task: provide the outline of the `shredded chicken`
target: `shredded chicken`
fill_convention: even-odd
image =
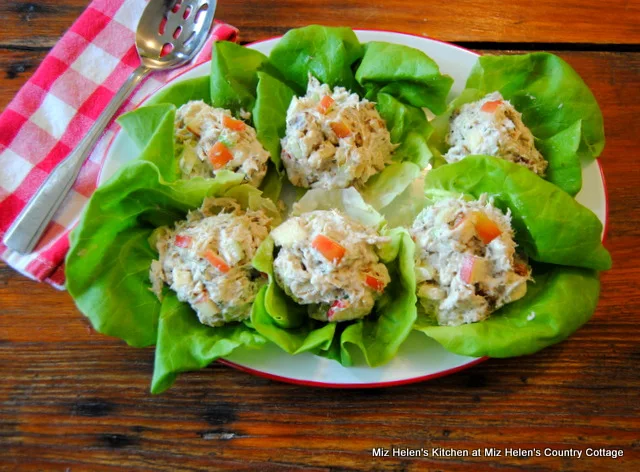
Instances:
[[[291,183],[300,187],[324,188],[328,189],[362,185],[372,176],[382,170],[391,160],[391,154],[395,148],[390,139],[390,134],[384,122],[375,108],[375,104],[365,99],[361,100],[357,94],[348,92],[345,88],[337,87],[332,90],[325,84],[321,84],[314,77],[310,76],[306,96],[293,98],[287,112],[286,136],[282,139],[282,160]]]
[[[211,326],[217,326],[234,321],[241,321],[249,317],[252,304],[260,288],[266,283],[266,279],[252,267],[251,261],[258,247],[269,234],[271,219],[262,211],[242,210],[235,200],[228,198],[211,198],[205,200],[201,209],[189,213],[186,220],[176,223],[175,228],[161,227],[154,233],[159,259],[152,262],[150,275],[153,290],[160,299],[164,282],[176,293],[179,300],[188,303],[196,312],[201,323]]]
[[[416,245],[416,265],[417,293],[422,306],[426,313],[436,316],[439,324],[452,326],[480,321],[487,318],[493,311],[524,296],[527,290],[526,283],[530,280],[531,270],[524,258],[517,253],[510,221],[510,213],[504,214],[482,195],[479,201],[467,201],[461,198],[441,200],[420,212],[410,231]]]
[[[379,235],[377,231],[358,222],[336,211],[316,210],[288,220],[271,233],[278,250],[274,263],[275,278],[280,287],[299,304],[308,305],[309,316],[315,319],[334,322],[361,318],[369,314],[390,280],[387,268],[379,259],[375,249],[390,239]]]
[[[531,132],[524,124],[520,114],[511,104],[508,100],[504,100],[499,92],[494,92],[477,101],[463,105],[459,110],[452,115],[449,133],[447,139],[450,148],[444,157],[449,163],[460,161],[469,155],[488,155],[498,157],[525,166],[537,174],[543,176],[547,167],[548,163],[535,147],[534,138]]]
[[[175,121],[175,137],[180,155],[179,165],[184,179],[198,176],[207,177],[215,176],[220,170],[225,169],[244,174],[247,182],[256,187],[262,182],[267,170],[269,154],[258,140],[255,129],[242,121],[234,119],[229,110],[214,108],[201,101],[191,101],[177,109]],[[221,156],[219,151],[222,144],[225,154]],[[225,149],[229,152],[227,156]],[[213,147],[218,143],[218,147]]]

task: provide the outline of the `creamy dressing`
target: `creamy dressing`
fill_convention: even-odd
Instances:
[[[274,272],[277,283],[295,302],[308,306],[309,316],[318,320],[334,322],[362,318],[369,314],[390,280],[387,268],[379,259],[376,250],[382,244],[388,242],[389,238],[381,237],[376,230],[357,222],[335,210],[329,211],[317,210],[289,219],[273,231],[271,235],[278,249],[274,264]],[[319,236],[328,238],[344,248],[344,253],[340,258],[328,259],[326,254],[313,246]]]
[[[508,100],[504,100],[499,92],[494,92],[475,102],[469,103],[464,105],[452,115],[447,142],[451,147],[444,156],[445,160],[450,163],[459,161],[470,155],[488,155],[498,157],[525,166],[539,175],[543,176],[547,167],[547,162],[535,147],[534,138],[531,132],[522,121],[521,115],[511,104]]]
[[[201,323],[211,326],[217,326],[234,321],[241,321],[249,317],[252,304],[260,288],[266,283],[266,279],[252,267],[251,261],[258,247],[269,234],[271,219],[262,211],[242,210],[235,200],[228,198],[211,198],[205,200],[201,209],[189,213],[186,220],[176,223],[175,228],[163,227],[156,230],[155,236],[159,259],[152,262],[150,274],[152,289],[161,300],[164,282],[176,293],[179,300],[188,303],[196,312]]]
[[[348,92],[345,88],[337,87],[332,90],[310,75],[306,96],[294,97],[287,111],[286,124],[286,136],[281,140],[282,148],[282,160],[290,181],[296,186],[308,188],[321,188],[330,189],[361,185],[391,162],[391,154],[395,148],[390,139],[390,135],[384,122],[375,108],[375,104],[365,99],[361,100],[357,94]]]
[[[222,168],[246,175],[245,180],[252,185],[259,186],[266,174],[269,154],[258,140],[255,129],[247,124],[234,119],[230,111],[219,108],[214,108],[201,101],[191,101],[177,109],[175,121],[175,137],[180,157],[179,166],[185,179],[192,178],[197,176],[206,177],[215,176]],[[231,153],[231,159],[222,165],[212,163],[211,157],[214,145],[219,142]],[[238,123],[237,127],[243,129],[232,129],[225,125],[225,117]],[[245,120],[249,116],[244,112],[239,115]]]
[[[484,194],[478,201],[467,201],[463,199],[444,199],[423,210],[416,219],[410,231],[416,245],[416,272],[418,297],[425,312],[436,317],[439,324],[452,326],[480,321],[505,304],[525,296],[527,281],[531,279],[531,269],[517,252],[510,220],[510,213],[504,214],[489,201]],[[487,243],[486,229],[482,231],[483,223],[494,231],[493,239]]]

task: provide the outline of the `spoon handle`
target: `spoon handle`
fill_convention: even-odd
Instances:
[[[7,247],[20,253],[28,253],[32,252],[45,230],[48,224],[63,201],[76,179],[84,162],[106,127],[125,100],[151,70],[143,66],[139,66],[129,77],[103,111],[84,137],[70,155],[57,165],[8,230],[3,241]]]

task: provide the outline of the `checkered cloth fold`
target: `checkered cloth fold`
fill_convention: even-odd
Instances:
[[[0,239],[54,167],[72,151],[129,75],[140,63],[135,46],[135,32],[138,21],[146,5],[146,0],[94,0],[45,58],[40,66],[0,116]],[[68,233],[75,225],[87,200],[94,192],[106,149],[120,126],[112,121],[85,163],[76,182],[33,253],[28,255],[20,255],[8,249],[0,242],[0,256],[14,269],[35,280],[47,282],[61,290],[64,286],[64,258],[69,248]],[[216,21],[210,39],[192,63],[180,69],[151,74],[124,104],[119,114],[133,109],[145,97],[185,70],[211,59],[211,43],[216,40],[236,40],[237,29]]]

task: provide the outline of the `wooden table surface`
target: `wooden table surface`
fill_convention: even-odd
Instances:
[[[564,58],[581,74],[598,99],[604,114],[607,144],[601,159],[609,191],[609,230],[606,244],[614,259],[614,269],[602,275],[601,303],[591,321],[566,341],[529,357],[487,361],[461,373],[423,383],[386,389],[336,390],[289,385],[256,377],[216,364],[200,372],[182,375],[172,389],[158,397],[148,393],[152,369],[153,349],[134,349],[92,331],[67,294],[28,280],[0,263],[0,469],[17,470],[351,470],[499,470],[517,468],[532,470],[640,470],[640,397],[639,393],[640,325],[640,126],[640,3],[636,1],[556,0],[527,0],[518,2],[383,0],[219,0],[217,17],[240,28],[243,43],[266,38],[311,23],[403,31],[455,42],[480,52],[498,53],[525,50],[550,50]],[[89,2],[85,0],[0,1],[0,109],[4,108],[49,50]],[[465,450],[494,447],[503,451],[502,457],[436,458],[372,458],[373,447],[414,449],[438,447]],[[622,458],[505,458],[507,448],[598,449],[623,449]]]

